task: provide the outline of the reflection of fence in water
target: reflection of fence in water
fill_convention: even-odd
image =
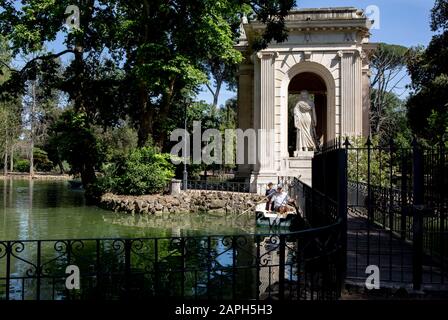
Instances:
[[[102,239],[43,241],[0,241],[0,299],[15,300],[54,299],[129,299],[147,297],[182,297],[188,299],[262,299],[270,298],[288,299],[330,299],[338,296],[340,261],[339,224],[320,230],[309,230],[297,233],[274,235],[259,235],[126,239]],[[65,268],[69,265],[79,266],[81,274],[81,290],[75,293],[65,290]]]

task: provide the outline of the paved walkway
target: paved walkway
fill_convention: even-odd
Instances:
[[[373,226],[369,227],[366,218],[350,212],[348,222],[348,241],[347,264],[347,278],[349,283],[363,284],[368,276],[365,272],[367,266],[372,265],[378,266],[380,270],[380,282],[384,286],[412,288],[413,268],[413,252],[411,243],[400,239],[394,234],[389,231]],[[442,278],[440,263],[436,263],[428,257],[424,258],[423,275],[423,289],[446,290],[448,287],[448,275]]]

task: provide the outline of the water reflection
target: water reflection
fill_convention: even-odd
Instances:
[[[186,213],[182,214],[174,213],[168,213],[161,216],[149,215],[130,215],[118,213],[103,215],[103,219],[106,223],[115,225],[124,226],[141,229],[153,228],[160,229],[167,229],[172,231],[171,235],[175,237],[191,234],[200,234],[206,232],[206,234],[218,234],[223,232],[226,234],[231,233],[236,231],[240,233],[251,233],[255,232],[255,225],[253,217],[249,216],[241,217],[237,217],[237,215],[231,215],[218,217],[204,213]]]
[[[162,216],[146,215],[132,215],[110,212],[86,205],[82,191],[71,191],[66,182],[53,182],[6,180],[0,182],[0,200],[4,207],[0,210],[0,282],[6,279],[5,258],[1,253],[5,251],[6,240],[88,239],[99,238],[146,238],[141,240],[133,240],[130,250],[127,254],[122,240],[46,241],[40,242],[40,249],[37,242],[16,242],[11,259],[10,299],[34,299],[39,293],[43,299],[67,299],[64,288],[65,266],[76,263],[81,268],[88,286],[95,286],[102,276],[109,276],[107,285],[116,286],[118,291],[123,285],[123,278],[115,279],[110,274],[121,274],[128,253],[131,268],[138,271],[139,282],[151,289],[150,295],[170,295],[184,294],[188,296],[204,295],[250,297],[255,298],[278,280],[278,239],[252,235],[257,232],[270,232],[255,228],[255,218],[251,216],[215,216],[207,214],[167,214]],[[168,237],[201,236],[177,241]],[[38,267],[44,277],[38,282],[35,277]],[[293,280],[295,271],[286,269],[286,276]],[[286,248],[286,256],[289,261],[293,250]],[[6,292],[0,292],[0,299],[6,297]],[[253,234],[245,236],[233,236],[236,234]],[[111,290],[110,295],[120,294]],[[217,234],[221,236],[205,237]],[[261,266],[262,258],[266,262]],[[287,242],[293,248],[294,244]]]
[[[3,205],[0,210],[0,240],[25,240],[83,238],[142,237],[181,235],[196,235],[249,233],[255,231],[255,221],[250,217],[222,217],[203,214],[189,214],[167,215],[162,217],[150,216],[130,215],[110,212],[85,204],[83,192],[69,189],[68,182],[51,182],[7,179],[9,180],[0,180],[0,201]]]

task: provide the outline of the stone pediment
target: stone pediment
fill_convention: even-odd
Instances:
[[[366,18],[363,11],[358,9],[354,7],[334,7],[330,8],[309,8],[297,9],[290,11],[289,15],[284,19],[287,21],[317,21],[340,20],[361,20]]]

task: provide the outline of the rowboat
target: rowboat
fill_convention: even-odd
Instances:
[[[292,229],[296,224],[298,217],[296,210],[283,214],[279,214],[275,212],[269,211],[266,210],[266,204],[261,204],[256,207],[257,225],[263,227],[268,227],[271,229]]]

